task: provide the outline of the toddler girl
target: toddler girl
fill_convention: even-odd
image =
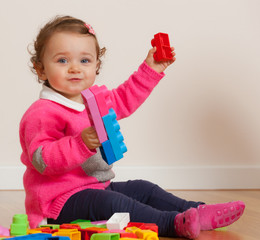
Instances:
[[[131,222],[149,222],[158,224],[160,236],[182,236],[193,239],[199,235],[200,230],[208,230],[229,225],[238,219],[242,214],[245,206],[241,201],[212,205],[207,205],[203,203],[183,200],[165,191],[158,186],[149,182],[141,180],[122,182],[110,182],[114,177],[112,166],[108,166],[97,149],[100,145],[95,129],[91,127],[91,123],[81,97],[81,91],[92,86],[100,69],[102,56],[106,48],[100,48],[96,35],[92,27],[81,20],[68,16],[60,17],[59,16],[46,24],[40,31],[35,41],[31,61],[38,77],[39,82],[43,83],[40,99],[33,103],[25,113],[20,124],[20,139],[22,150],[21,161],[27,167],[24,177],[24,186],[26,193],[25,206],[31,228],[34,228],[47,218],[48,223],[67,223],[77,219],[88,219],[94,221],[109,219],[116,212],[130,212]],[[157,48],[153,48],[149,51],[145,60],[136,71],[121,85],[109,92],[118,119],[124,118],[132,114],[146,99],[154,88],[164,76],[163,71],[175,61],[175,56],[171,61],[163,62],[154,62],[153,55]],[[174,56],[174,48],[171,48]]]

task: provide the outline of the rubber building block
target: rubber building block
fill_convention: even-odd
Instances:
[[[46,233],[51,234],[58,231],[58,229],[51,229],[47,227],[38,227],[40,228],[30,229],[27,230],[27,234],[31,234],[42,233]]]
[[[81,236],[81,240],[89,240],[93,234],[100,233],[102,233],[108,230],[108,229],[101,228],[95,227],[87,227],[89,228],[81,229],[80,228]]]
[[[139,230],[141,229],[138,230],[135,232],[136,236],[140,239],[147,240],[151,239],[155,240],[159,240],[158,235],[157,233],[150,230]]]
[[[66,223],[65,224],[61,224],[60,227],[60,229],[80,229],[81,228],[80,225],[76,224],[73,224],[69,223],[71,224]]]
[[[107,221],[108,220],[101,220],[99,221],[91,221],[92,224],[97,225],[105,225]]]
[[[69,237],[70,239],[71,240],[81,240],[81,232],[77,230],[79,229],[58,229],[60,230],[56,232],[52,235],[55,236],[60,236]]]
[[[152,46],[155,47],[156,47],[156,51],[154,54],[154,59],[157,61],[167,61],[173,59],[173,55],[171,50],[170,43],[169,39],[168,34],[164,33],[158,33],[156,34],[155,34],[153,39],[151,41]]]
[[[110,230],[114,229],[118,229],[123,230],[127,225],[130,221],[130,216],[128,212],[120,212],[118,213],[114,213],[111,217],[107,222],[107,228]]]
[[[69,223],[74,224],[76,224],[84,222],[88,222],[88,223],[92,221],[88,220],[82,219],[79,219],[75,220]]]
[[[10,240],[45,240],[52,237],[52,235],[51,234],[39,233],[35,233],[37,234],[32,234],[20,236],[9,238],[7,239]]]
[[[158,235],[158,226],[156,224],[152,223],[148,223],[134,222],[129,222],[126,228],[135,227],[136,227],[142,230],[150,230],[156,232]]]
[[[90,227],[105,228],[106,228],[106,221],[96,221],[92,222],[89,220],[78,219],[70,223],[75,224],[76,224],[80,226],[81,229],[89,228]]]
[[[120,238],[137,238],[136,234],[128,232],[121,233],[120,231]]]
[[[26,235],[27,233],[27,229],[29,228],[29,224],[27,215],[25,214],[17,214],[13,216],[13,220],[11,225],[10,228],[10,235],[13,236],[17,236]]]
[[[117,161],[115,157],[114,150],[113,152],[112,146],[110,140],[106,140],[108,141],[103,142],[101,148],[100,146],[100,151],[103,159],[107,162],[108,165],[110,165],[116,161]]]
[[[10,236],[10,232],[9,229],[2,226],[0,226],[0,235],[2,236],[6,236],[4,237]]]
[[[58,224],[43,224],[45,225],[41,225],[38,227],[43,228],[57,229],[61,228],[60,227],[60,225]]]
[[[65,236],[51,236],[53,237],[49,237],[44,240],[70,240],[70,238]]]
[[[90,239],[91,240],[119,240],[120,238],[120,234],[118,233],[98,233],[100,234],[96,233],[98,234],[93,234]]]
[[[89,108],[91,115],[100,143],[102,143],[108,140],[107,135],[99,110],[98,106],[96,102],[94,94],[88,89],[85,90],[81,92],[84,102],[85,106]]]
[[[101,117],[102,117],[108,114],[110,108],[113,108],[113,104],[110,98],[108,89],[107,88],[105,85],[99,86],[95,85],[89,88],[90,90],[94,95],[100,112]]]
[[[120,130],[120,126],[117,121],[116,119],[116,115],[115,111],[111,108],[110,110],[109,108],[109,114],[106,115],[102,118],[105,126],[106,131],[114,152],[116,160],[118,160],[122,158],[123,156],[123,152],[124,154],[127,150],[126,146],[123,141],[124,140],[123,136],[119,130]]]
[[[103,232],[105,233],[119,233],[120,234],[120,238],[121,238],[121,234],[124,233],[126,233],[125,230],[117,229],[113,229],[109,230]]]
[[[42,233],[48,233],[52,234],[58,231],[58,229],[42,229]]]

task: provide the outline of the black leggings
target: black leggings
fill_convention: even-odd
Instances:
[[[177,214],[183,212],[192,207],[196,207],[204,203],[200,202],[187,201],[179,198],[170,193],[167,192],[156,185],[150,182],[142,180],[133,180],[135,181],[119,182],[112,182],[105,190],[91,189],[87,189],[79,192],[70,197],[64,206],[57,219],[48,219],[48,223],[53,224],[57,224],[68,223],[77,219],[84,219],[93,221],[108,220],[115,212],[129,212],[131,222],[154,223],[158,225],[160,236],[165,236],[169,237],[176,236],[174,229],[174,220]]]

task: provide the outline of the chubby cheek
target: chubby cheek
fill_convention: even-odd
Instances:
[[[49,80],[57,81],[62,80],[65,76],[65,74],[59,69],[60,70],[56,69],[57,70],[53,69],[50,73],[49,76]]]
[[[85,79],[86,79],[90,82],[94,83],[94,82],[96,78],[96,70],[94,69],[91,71],[89,71],[85,73]]]

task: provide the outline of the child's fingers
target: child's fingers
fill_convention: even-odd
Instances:
[[[93,139],[98,138],[97,132],[96,131],[94,127],[90,127],[85,129],[85,134],[88,135],[89,138]]]
[[[85,133],[88,134],[92,134],[96,132],[96,131],[93,127],[89,127],[85,129]]]
[[[150,49],[148,53],[148,57],[153,57],[153,56],[156,51],[156,47],[154,47]]]
[[[153,53],[156,52],[156,46],[153,47],[148,51]]]
[[[97,135],[96,130],[92,127],[91,127],[84,129],[82,132],[82,137],[84,142],[89,149],[94,149],[101,146],[100,142]]]

